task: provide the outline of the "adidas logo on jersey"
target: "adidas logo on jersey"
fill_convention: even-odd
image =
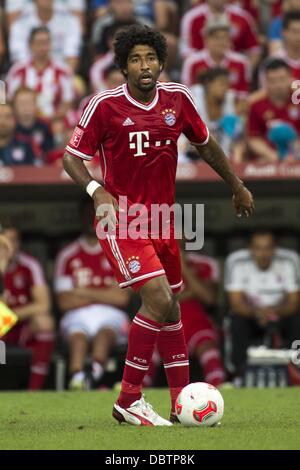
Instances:
[[[134,125],[134,123],[128,116],[128,119],[127,117],[123,123],[123,127],[124,126]]]

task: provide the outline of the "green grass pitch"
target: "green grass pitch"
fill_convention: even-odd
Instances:
[[[296,387],[287,389],[237,389],[221,391],[225,402],[225,411],[221,426],[214,428],[185,428],[179,425],[168,428],[141,428],[117,423],[111,416],[111,409],[117,393],[112,391],[86,392],[0,393],[0,449],[58,449],[155,450],[236,449],[300,449],[300,391]],[[163,417],[169,417],[169,397],[167,389],[147,389],[146,397]]]

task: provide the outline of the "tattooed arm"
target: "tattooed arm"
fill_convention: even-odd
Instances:
[[[201,158],[212,168],[213,168],[230,187],[233,194],[233,202],[238,218],[245,214],[247,217],[253,213],[254,207],[253,196],[244,185],[234,172],[225,154],[222,149],[212,136],[210,136],[208,143],[202,146],[194,144]]]

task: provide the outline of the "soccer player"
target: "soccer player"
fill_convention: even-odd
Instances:
[[[167,54],[166,41],[160,33],[145,26],[134,25],[117,34],[115,45],[115,59],[127,80],[125,84],[113,90],[95,95],[86,107],[64,155],[64,167],[68,174],[93,197],[99,226],[115,225],[117,234],[104,237],[99,235],[101,245],[113,267],[120,287],[131,287],[141,295],[142,303],[139,313],[135,316],[129,333],[127,353],[120,395],[113,409],[113,415],[118,421],[138,425],[154,426],[161,425],[171,426],[171,422],[159,416],[142,396],[141,387],[144,376],[148,369],[154,348],[157,342],[163,360],[171,395],[171,419],[175,418],[175,401],[180,390],[189,383],[189,370],[188,355],[181,323],[179,306],[174,294],[179,291],[182,284],[179,249],[174,233],[174,220],[165,221],[165,225],[169,224],[170,238],[164,239],[158,230],[158,238],[144,230],[140,238],[124,236],[124,225],[119,207],[124,211],[122,196],[126,196],[130,211],[138,203],[144,216],[142,226],[147,226],[146,222],[152,221],[151,207],[155,204],[172,206],[174,202],[175,180],[177,161],[177,140],[182,131],[198,150],[202,158],[226,181],[233,193],[234,204],[238,215],[250,215],[253,210],[253,197],[232,170],[222,150],[209,134],[208,129],[197,113],[191,93],[186,87],[177,83],[161,83],[156,80],[164,66]],[[84,160],[91,160],[99,148],[103,178],[103,186],[92,179],[85,166]],[[104,214],[100,214],[104,204],[109,208]]]
[[[37,390],[42,389],[46,378],[54,344],[54,323],[50,313],[50,295],[41,266],[38,260],[28,255],[20,250],[20,236],[16,227],[8,224],[3,227],[3,234],[9,241],[12,246],[12,256],[6,270],[4,277],[5,300],[9,308],[13,310],[19,321],[3,338],[4,342],[10,345],[15,345],[32,350],[31,368],[28,390]]]

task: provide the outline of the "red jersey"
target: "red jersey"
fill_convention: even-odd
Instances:
[[[225,8],[225,13],[231,26],[230,32],[234,49],[239,52],[259,49],[259,43],[256,28],[252,17],[246,11],[235,5],[227,5]],[[181,33],[182,55],[186,57],[192,52],[196,50],[200,50],[204,48],[203,35],[203,29],[209,18],[213,15],[208,5],[206,4],[201,4],[189,10],[183,17],[181,24]]]
[[[284,106],[280,107],[273,104],[268,97],[266,97],[258,100],[251,105],[248,116],[248,135],[251,137],[260,137],[264,139],[272,146],[271,142],[268,141],[267,136],[268,132],[272,125],[279,122],[279,121],[291,124],[300,136],[300,110],[299,105],[293,104],[291,98],[289,98]]]
[[[20,252],[10,264],[4,276],[4,282],[5,296],[7,303],[10,308],[22,307],[28,304],[32,301],[31,288],[38,286],[45,286],[46,283],[42,267],[37,259],[27,254]]]
[[[174,203],[175,183],[177,160],[177,141],[182,131],[192,143],[207,144],[209,137],[209,132],[199,115],[190,92],[185,86],[177,83],[158,83],[156,87],[156,93],[152,101],[146,105],[135,100],[130,94],[126,84],[105,92],[95,95],[88,103],[66,149],[72,155],[90,161],[99,148],[101,165],[105,189],[115,197],[127,196],[128,207],[137,202],[143,204],[151,211],[151,204],[161,204],[165,203],[170,206]]]
[[[237,5],[242,8],[249,13],[250,13],[253,18],[258,22],[260,18],[259,5],[259,0],[230,0],[230,3]],[[273,17],[277,16],[281,14],[281,6],[282,0],[276,0],[272,2],[272,9],[271,16]],[[200,0],[196,3],[204,3],[204,0]]]
[[[115,284],[113,271],[101,247],[98,243],[94,246],[88,244],[82,236],[79,239],[68,245],[60,252],[56,260],[55,269],[55,281],[54,288],[57,293],[71,290],[78,287],[89,288],[97,288],[110,287]]]
[[[243,97],[248,94],[250,79],[250,67],[249,62],[246,57],[233,51],[229,51],[225,54],[224,58],[220,64],[217,64],[213,59],[207,49],[203,49],[202,51],[192,53],[184,62],[182,72],[182,80],[185,85],[190,86],[196,83],[199,83],[199,77],[205,70],[216,67],[221,67],[227,69],[229,72],[230,87],[236,91],[237,95]]]

